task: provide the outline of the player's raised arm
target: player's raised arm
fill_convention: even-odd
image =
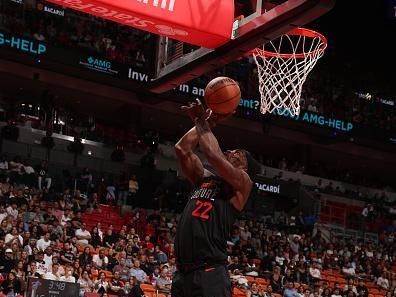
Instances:
[[[204,173],[204,169],[202,163],[197,155],[193,151],[198,143],[198,135],[194,126],[179,140],[175,146],[175,151],[179,161],[183,174],[189,179],[191,183],[195,184],[197,182],[202,178]]]
[[[236,209],[241,210],[243,209],[248,199],[252,186],[252,182],[247,172],[247,160],[244,152],[240,150],[240,155],[241,161],[238,167],[235,166],[229,162],[221,150],[218,142],[211,130],[208,122],[205,117],[206,114],[198,112],[195,120],[196,126],[196,131],[198,135],[200,148],[205,155],[208,161],[216,171],[226,182],[232,186],[235,192],[235,196],[230,201]]]
[[[193,127],[179,140],[175,146],[175,151],[179,161],[183,174],[194,184],[202,178],[204,174],[204,169],[201,161],[198,156],[194,152],[194,150],[197,145],[199,140],[197,132],[195,127]],[[196,103],[191,103],[187,106],[182,106],[181,109],[186,113],[187,113],[192,120],[196,117],[195,112]]]

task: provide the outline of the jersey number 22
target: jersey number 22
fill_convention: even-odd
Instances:
[[[203,202],[199,200],[197,200],[196,203],[196,207],[192,212],[192,216],[198,217],[202,219],[209,219],[209,213],[213,207],[213,206],[211,202]]]

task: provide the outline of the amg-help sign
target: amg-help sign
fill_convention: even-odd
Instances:
[[[174,39],[208,48],[215,48],[227,42],[231,39],[232,27],[234,19],[234,0],[228,0],[124,0],[46,0],[49,2],[80,11],[139,29],[145,31],[160,35],[164,35]]]
[[[7,35],[4,33],[0,33],[0,47],[5,46],[9,48],[27,53],[36,55],[40,55],[46,53],[47,49],[46,45],[45,44],[34,41],[29,40],[15,36],[11,35]]]

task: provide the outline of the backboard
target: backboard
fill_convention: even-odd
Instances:
[[[240,16],[235,19],[233,26],[232,35],[230,41],[214,49],[193,46],[185,42],[173,40],[168,37],[162,36],[158,45],[157,52],[157,60],[155,77],[149,86],[149,90],[154,93],[162,93],[175,88],[206,73],[217,69],[229,63],[236,61],[256,47],[260,47],[264,44],[295,28],[300,27],[311,22],[332,9],[336,0],[292,0],[282,1],[260,0],[253,0],[252,4],[255,8],[253,13],[247,16]]]

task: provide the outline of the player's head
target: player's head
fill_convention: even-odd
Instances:
[[[257,174],[259,173],[261,169],[261,165],[252,157],[251,153],[245,150],[241,149],[238,149],[234,150],[228,150],[224,153],[228,161],[236,168],[238,168],[246,171],[251,178],[252,178]]]

